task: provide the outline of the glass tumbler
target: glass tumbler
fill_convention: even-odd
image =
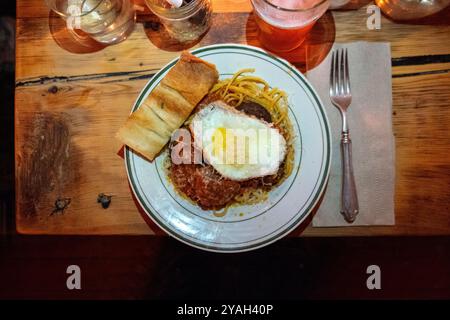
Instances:
[[[381,9],[385,14],[395,20],[401,20],[420,19],[429,16],[438,12],[450,5],[450,0],[375,0],[375,2]]]
[[[211,24],[212,9],[210,0],[183,0],[180,7],[172,7],[167,0],[146,0],[146,4],[153,13],[160,18],[161,21],[170,36],[181,43],[194,41],[201,37],[209,28]]]
[[[314,25],[317,20],[325,13],[329,6],[329,0],[251,0],[254,11],[254,15],[259,31],[259,39],[262,45],[270,50],[278,52],[285,52],[290,51],[300,46],[304,41],[307,35]]]
[[[45,0],[49,8],[66,20],[67,28],[77,37],[76,30],[81,30],[100,43],[109,44],[113,44],[118,43],[126,39],[134,29],[136,17],[134,7],[130,0]]]

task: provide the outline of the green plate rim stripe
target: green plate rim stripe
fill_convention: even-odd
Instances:
[[[320,185],[312,201],[304,213],[291,226],[295,227],[299,225],[315,206],[318,200],[324,191],[324,187],[329,176],[331,155],[331,135],[325,111],[319,97],[312,87],[306,82],[303,75],[290,64],[281,59],[270,54],[260,49],[244,45],[233,45],[226,44],[222,45],[213,45],[193,50],[192,53],[195,54],[207,51],[221,49],[234,49],[250,51],[266,56],[285,66],[288,70],[293,72],[306,86],[314,99],[322,115],[322,121],[325,127],[325,136],[327,140],[327,154],[324,168],[320,168],[323,172]],[[198,243],[177,234],[162,223],[143,202],[139,194],[135,191],[136,186],[130,173],[130,157],[129,153],[133,152],[126,146],[125,159],[126,169],[128,173],[129,180],[132,185],[133,191],[140,201],[140,203],[146,210],[149,216],[164,230],[169,234],[181,241],[191,245],[195,247],[211,251],[220,252],[241,252],[262,247],[275,241],[289,232],[292,228],[287,228],[282,232],[275,236],[260,243],[251,245],[246,247],[226,248],[206,245],[202,243]],[[142,100],[147,94],[148,90],[156,80],[156,75],[160,75],[164,73],[176,63],[180,59],[177,58],[170,62],[153,77],[141,92],[132,110],[133,113],[139,107]]]
[[[294,218],[292,218],[282,226],[266,235],[248,241],[229,243],[226,245],[237,245],[256,241],[269,236],[290,223]],[[242,54],[251,56],[255,58],[263,60],[271,63],[276,67],[281,69],[281,67],[264,58],[258,55],[247,54],[239,51],[234,52],[232,51],[227,51],[227,53]],[[287,74],[299,85],[301,85],[297,78],[292,76],[291,74]],[[133,160],[133,168],[136,176],[137,176],[136,167],[134,163],[134,157]],[[199,56],[202,57],[209,56],[215,54],[222,54],[222,52]],[[143,189],[138,179],[137,178],[137,183],[141,191]],[[307,202],[313,196],[314,192],[310,192],[312,193],[308,196]],[[147,198],[145,194],[142,195],[148,201],[146,202],[151,203],[151,201]],[[220,244],[220,242],[209,241],[209,243]],[[187,237],[197,239],[187,234],[183,234]],[[179,205],[186,210],[178,201],[174,201]],[[314,108],[319,120],[321,119],[317,113],[316,108]],[[299,212],[303,209],[305,205],[304,205],[297,211]],[[323,161],[321,163],[320,171],[322,171]],[[322,129],[321,132],[323,137],[323,129],[321,123],[320,125]],[[317,180],[313,188],[315,189],[317,185]],[[312,103],[313,102],[311,98],[312,97],[308,97]],[[298,171],[297,169],[296,175],[297,177]],[[294,113],[295,120],[297,119]],[[286,72],[283,68],[282,71]],[[157,171],[158,175],[159,175],[158,169]],[[258,215],[259,216],[262,214]],[[232,222],[235,223],[237,222]]]
[[[304,80],[302,75],[297,72],[290,65],[286,65],[283,61],[266,54],[265,52],[258,50],[254,50],[250,48],[239,46],[226,46],[229,48],[233,48],[246,49],[252,51],[257,52],[261,54],[266,55],[277,61],[282,63],[286,67],[297,75],[308,88],[312,94],[317,104],[321,110],[322,116],[324,115],[320,101],[315,93],[311,88]],[[244,251],[246,248],[229,248],[231,249],[226,248],[210,246],[191,241],[192,240],[181,238],[183,237],[175,233],[174,237],[179,238],[180,241],[187,242],[193,246],[216,251],[225,252],[229,252]],[[283,235],[276,235],[274,240],[270,239],[260,243],[256,245],[251,245],[247,250],[265,245],[269,240],[269,243],[275,241]],[[326,173],[325,178],[328,178],[330,154],[331,148],[330,144],[328,144],[328,151],[329,151],[324,172]],[[305,214],[300,217],[301,218],[296,221],[295,225],[299,224],[303,219],[311,210],[311,205],[315,205],[318,199],[314,199],[309,208],[306,209]],[[213,49],[223,48],[224,46],[212,46],[208,48],[202,48],[201,52],[202,51],[215,50]],[[154,81],[150,81],[150,82],[141,95],[139,101],[140,102],[144,95],[147,93],[148,87],[152,85]],[[169,67],[174,64],[178,60],[175,60],[160,72],[160,74],[164,73],[167,69]],[[323,191],[323,176],[322,178],[322,182],[319,188],[319,196]],[[330,143],[330,134],[329,130],[325,130],[327,134],[325,136]],[[172,230],[167,230],[166,226],[160,226],[170,234],[172,234]],[[327,122],[323,121],[327,129],[328,127]],[[147,210],[151,212],[143,203],[142,204]],[[159,220],[156,216],[152,218]],[[127,148],[127,152],[129,151]]]

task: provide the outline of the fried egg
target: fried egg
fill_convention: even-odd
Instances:
[[[202,151],[204,161],[212,165],[222,176],[235,181],[242,181],[258,177],[276,174],[286,155],[286,141],[278,129],[266,122],[237,110],[220,101],[216,101],[208,105],[195,114],[190,125],[190,130],[193,135],[195,147]]]

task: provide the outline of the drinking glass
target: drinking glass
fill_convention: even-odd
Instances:
[[[329,0],[251,0],[254,11],[255,18],[259,31],[259,38],[262,45],[268,49],[273,51],[284,52],[290,51],[300,46],[315,23],[325,12],[329,6]]]
[[[146,4],[153,13],[160,18],[160,20],[171,37],[182,43],[194,41],[201,37],[209,28],[211,24],[212,10],[210,0],[182,0],[182,6],[177,8],[169,5],[167,0],[146,0]]]
[[[76,30],[81,30],[100,43],[109,44],[119,43],[127,38],[134,28],[136,17],[134,7],[130,0],[45,0],[49,8],[66,20],[67,28],[76,36]]]
[[[401,20],[418,19],[426,17],[436,13],[442,10],[446,7],[450,5],[450,0],[375,0],[375,2],[381,9],[384,13],[393,19],[397,20]]]

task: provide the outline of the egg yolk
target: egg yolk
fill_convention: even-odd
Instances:
[[[241,166],[249,163],[249,139],[243,135],[244,140],[240,139],[234,132],[232,129],[222,127],[218,127],[214,132],[212,136],[212,148],[213,156],[221,158],[224,163],[240,167]],[[242,152],[243,158],[238,156]]]
[[[214,132],[213,137],[212,135],[213,148],[213,152],[214,156],[219,156],[220,154],[224,154],[226,150],[226,142],[227,138],[226,135],[227,129],[223,127],[218,127]],[[233,137],[228,137],[231,138]]]

